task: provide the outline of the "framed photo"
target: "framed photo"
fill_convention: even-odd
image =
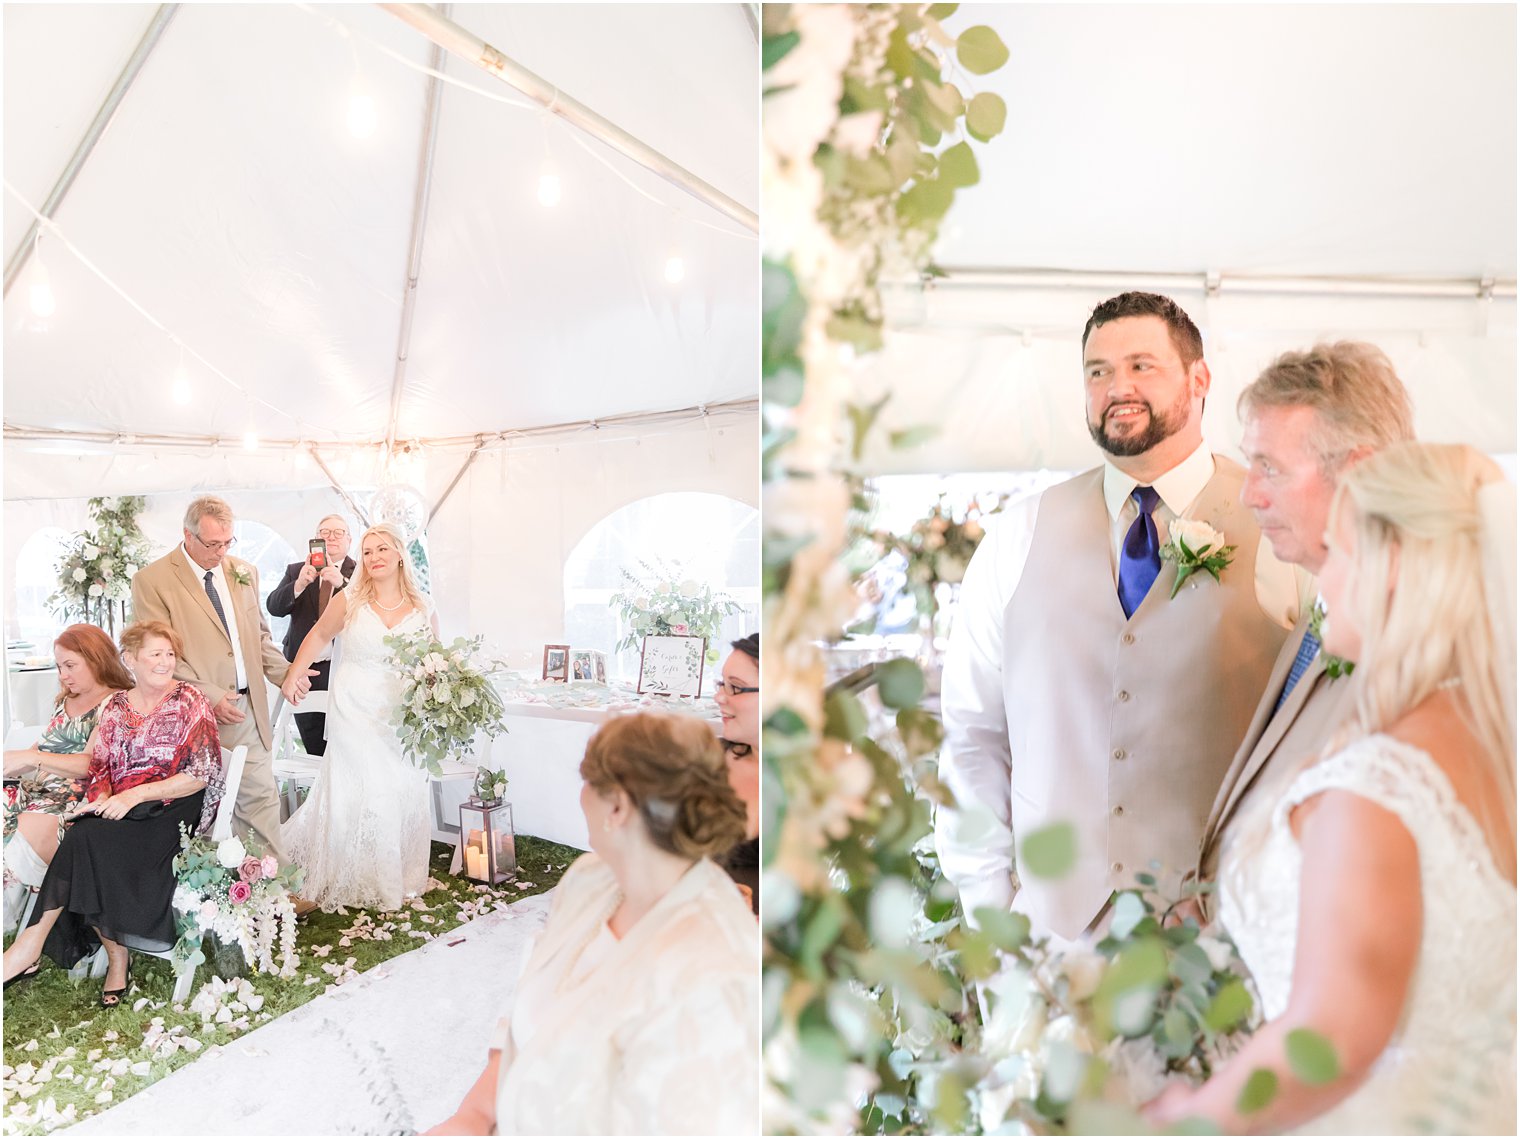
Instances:
[[[606,683],[606,675],[605,654],[596,650],[572,649],[570,656],[570,682],[595,682]]]
[[[643,641],[637,692],[641,694],[649,693],[678,696],[699,696],[705,663],[706,638],[693,636],[646,636]]]
[[[542,679],[564,683],[569,679],[569,667],[570,645],[546,645],[544,651]]]

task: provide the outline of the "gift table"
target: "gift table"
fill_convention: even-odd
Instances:
[[[469,764],[504,770],[509,781],[505,797],[512,805],[516,831],[588,850],[589,841],[580,805],[580,764],[589,736],[609,717],[634,711],[663,711],[696,716],[721,733],[721,719],[711,698],[666,698],[637,695],[630,686],[589,683],[558,684],[532,680],[514,672],[496,677],[495,685],[504,702],[506,732],[491,741],[482,740]],[[435,820],[450,820],[457,829],[459,805],[471,794],[471,780],[460,778],[434,784]]]

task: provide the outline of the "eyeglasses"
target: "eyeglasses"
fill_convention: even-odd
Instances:
[[[761,689],[757,686],[743,686],[729,681],[719,680],[715,685],[715,693],[725,693],[732,696],[757,692]]]
[[[209,551],[216,553],[223,552],[230,549],[235,543],[237,539],[235,537],[223,542],[209,543],[200,537],[199,534],[192,531],[192,536]]]
[[[331,540],[346,537],[348,532],[344,529],[322,529],[317,531],[317,536],[325,540]]]

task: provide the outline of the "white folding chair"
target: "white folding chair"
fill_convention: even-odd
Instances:
[[[230,751],[225,748],[221,749],[224,779],[224,792],[218,804],[210,837],[213,841],[220,842],[232,837],[232,821],[238,791],[245,767],[248,748],[244,744]],[[176,1003],[186,1000],[192,992],[196,969],[192,967],[176,975],[172,1000]],[[132,950],[143,954],[172,962],[172,951]]]
[[[294,714],[326,713],[328,709],[328,692],[312,691],[303,700],[298,709],[282,698],[276,704],[273,732],[275,746],[272,761],[272,769],[281,792],[282,818],[288,818],[299,806],[321,769],[322,757],[311,756],[298,746]]]
[[[4,741],[4,750],[24,750],[34,747],[44,731],[44,726],[13,724],[7,732]],[[19,930],[26,927],[35,905],[38,894],[38,887],[26,887],[26,899],[20,910],[19,924],[15,928]],[[10,927],[8,921],[6,927],[8,933]]]

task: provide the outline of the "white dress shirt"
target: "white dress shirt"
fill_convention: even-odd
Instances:
[[[249,687],[244,659],[241,647],[235,609],[224,569],[225,557],[210,573],[226,619],[226,624],[231,643],[236,672],[237,688],[243,690]],[[180,550],[193,574],[198,578],[203,589],[207,571],[192,558],[183,542]]]
[[[940,700],[946,732],[942,775],[954,770],[949,782],[958,802],[968,805],[954,824],[959,837],[955,843],[940,843],[943,872],[959,885],[964,909],[969,914],[982,905],[1005,911],[1011,907],[1016,889],[1007,855],[1012,843],[1010,798],[1011,748],[1003,691],[1004,617],[1027,562],[1043,492],[1014,503],[993,518],[965,573],[943,670]],[[1313,577],[1277,559],[1262,539],[1255,569],[1256,597],[1266,617],[1288,630],[1314,595]],[[1160,501],[1154,513],[1160,544],[1168,542],[1170,522],[1185,515],[1215,472],[1214,456],[1205,444],[1152,483]],[[1116,590],[1120,548],[1139,510],[1131,494],[1138,482],[1105,460],[1103,488],[1110,519],[1110,550]],[[954,757],[975,755],[976,763],[954,763]],[[985,843],[970,840],[985,826]]]

